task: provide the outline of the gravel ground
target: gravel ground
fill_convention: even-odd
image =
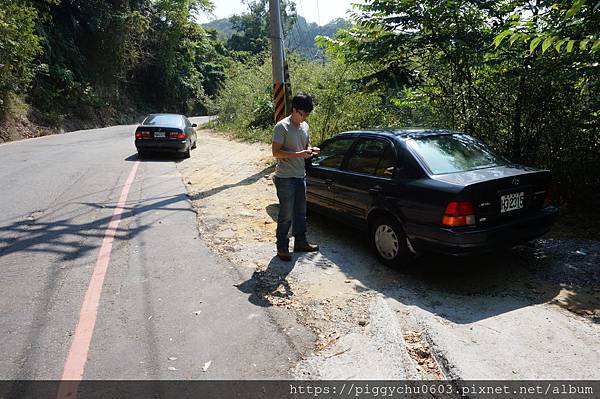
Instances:
[[[452,364],[453,359],[460,363],[461,359],[439,344],[447,341],[438,326],[477,324],[487,319],[500,317],[519,309],[533,310],[538,306],[597,331],[600,324],[600,241],[566,238],[544,238],[531,247],[520,247],[499,255],[457,260],[430,255],[419,258],[410,269],[392,270],[378,263],[362,235],[319,215],[309,215],[309,238],[321,246],[321,252],[293,256],[293,262],[285,263],[276,259],[274,241],[277,200],[272,179],[274,168],[269,145],[241,143],[207,130],[199,131],[198,147],[192,154],[192,158],[177,164],[198,214],[198,223],[202,237],[213,251],[241,267],[253,270],[252,278],[237,287],[249,295],[248,300],[259,306],[271,306],[290,313],[314,332],[316,339],[313,353],[307,353],[305,361],[297,365],[298,378],[398,378],[398,374],[364,361],[366,356],[385,364],[390,346],[380,342],[382,324],[380,314],[386,314],[385,306],[392,312],[403,340],[394,347],[404,362],[406,378],[432,378],[456,377],[469,372]],[[513,369],[509,377],[518,378],[529,374]],[[589,359],[590,364],[599,359],[593,352]],[[523,338],[523,348],[530,347],[527,338]],[[554,373],[540,376],[550,378],[561,374]]]

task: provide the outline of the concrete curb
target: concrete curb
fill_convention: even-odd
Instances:
[[[382,296],[378,296],[371,305],[370,310],[371,327],[375,339],[384,354],[395,369],[402,370],[402,377],[399,379],[422,379],[417,371],[415,362],[409,355],[404,339],[401,328],[394,313],[386,302]]]
[[[392,310],[380,295],[370,304],[370,323],[364,333],[351,333],[342,337],[332,346],[300,362],[293,373],[297,379],[340,380],[392,380],[421,379],[416,369],[416,365],[408,353],[401,329]]]

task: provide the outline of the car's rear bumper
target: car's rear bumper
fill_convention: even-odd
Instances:
[[[152,151],[177,152],[183,152],[187,151],[189,145],[188,140],[145,140],[135,140],[135,145],[138,150]]]
[[[489,252],[496,249],[509,247],[538,238],[549,231],[558,215],[558,209],[554,207],[548,207],[533,214],[515,221],[492,226],[480,226],[464,228],[445,228],[409,223],[405,225],[407,234],[414,248],[420,251],[429,251],[458,256]]]

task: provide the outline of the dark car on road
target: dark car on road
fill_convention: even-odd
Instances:
[[[181,154],[184,158],[189,158],[192,149],[196,148],[197,141],[196,124],[192,124],[185,115],[171,114],[149,114],[137,128],[135,134],[135,145],[140,158],[150,152],[163,152]]]
[[[548,231],[558,215],[558,209],[550,204],[549,189],[551,178],[550,172],[509,162],[483,143],[461,132],[433,129],[396,129],[347,132],[336,135],[322,143],[320,155],[307,160],[307,200],[310,208],[366,230],[380,260],[389,265],[407,264],[417,253],[434,252],[452,255],[469,255],[509,247],[538,238]]]

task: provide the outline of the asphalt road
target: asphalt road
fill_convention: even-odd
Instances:
[[[287,378],[289,368],[298,358],[298,350],[283,331],[283,324],[264,308],[255,306],[233,285],[241,279],[232,265],[211,255],[199,236],[195,213],[188,199],[174,159],[165,157],[138,161],[132,137],[135,126],[119,126],[110,128],[82,131],[0,145],[0,208],[0,354],[0,379],[30,380],[71,378],[94,379],[228,379]],[[104,261],[107,272],[101,270]]]

